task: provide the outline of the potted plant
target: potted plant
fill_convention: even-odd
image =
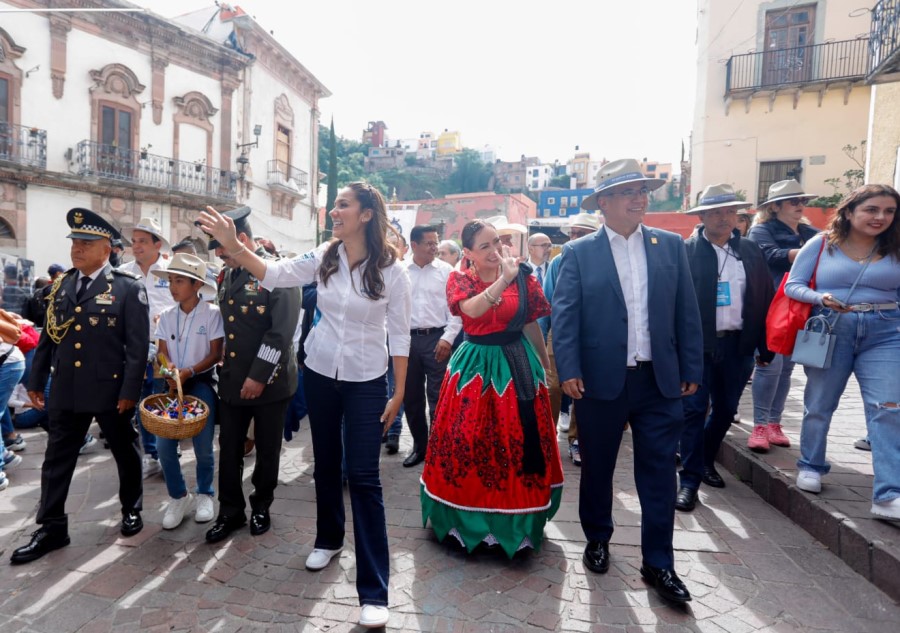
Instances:
[[[140,148],[140,158],[145,161],[148,157],[148,152],[149,150],[152,146],[152,144],[148,144],[148,145]]]

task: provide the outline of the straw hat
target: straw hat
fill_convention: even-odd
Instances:
[[[498,235],[515,234],[527,234],[528,230],[524,225],[516,223],[510,223],[506,217],[501,215],[486,218],[484,222],[492,225],[497,231]]]
[[[169,274],[174,274],[186,277],[197,281],[201,281],[204,285],[198,291],[205,296],[215,295],[216,287],[211,284],[207,276],[207,268],[206,263],[198,257],[187,253],[176,253],[168,265],[166,269],[156,269],[149,271],[154,275],[162,279],[168,280]]]
[[[159,221],[152,217],[144,217],[133,227],[127,228],[122,230],[122,235],[130,241],[133,241],[133,235],[134,231],[141,231],[150,234],[159,239],[162,243],[162,250],[167,251],[171,249],[170,244],[163,234]]]
[[[707,186],[700,195],[698,206],[683,212],[689,215],[696,215],[709,210],[720,208],[729,208],[733,207],[738,210],[745,209],[752,207],[751,203],[739,200],[736,195],[732,186],[728,184],[720,184]]]
[[[559,231],[566,235],[569,235],[571,228],[579,227],[593,231],[599,230],[601,223],[600,218],[597,214],[587,213],[579,213],[570,217],[568,226],[560,227]]]
[[[773,183],[769,188],[767,197],[765,201],[758,204],[758,209],[763,209],[769,205],[776,202],[793,198],[800,198],[807,202],[810,200],[818,197],[817,195],[804,193],[802,186],[794,178]]]
[[[664,185],[666,180],[657,178],[650,178],[644,175],[638,162],[633,159],[622,159],[607,163],[599,171],[597,177],[597,186],[592,194],[584,199],[580,205],[583,210],[590,211],[599,210],[598,199],[599,195],[615,186],[626,184],[639,183],[652,191],[657,189]]]

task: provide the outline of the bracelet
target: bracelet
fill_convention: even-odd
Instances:
[[[230,253],[226,253],[229,257],[234,258],[240,255],[245,251],[247,250],[245,245],[241,244],[239,249],[234,252]]]
[[[489,289],[485,289],[483,292],[484,295],[487,300],[491,305],[495,305],[497,303],[497,299],[492,296],[488,290]]]

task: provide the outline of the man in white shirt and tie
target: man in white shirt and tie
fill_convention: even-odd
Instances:
[[[528,238],[527,246],[529,255],[528,262],[532,267],[534,276],[536,277],[538,284],[542,286],[548,269],[552,244],[548,236],[542,233],[535,233]]]
[[[431,420],[434,415],[440,389],[451,352],[453,342],[462,326],[461,319],[450,314],[446,296],[446,285],[452,266],[436,258],[439,241],[437,230],[432,226],[416,225],[410,233],[410,244],[413,256],[407,267],[411,283],[412,310],[411,317],[411,340],[404,401],[407,422],[414,441],[412,450],[403,462],[404,467],[413,467],[424,460],[428,442],[429,426],[426,417],[426,397]]]

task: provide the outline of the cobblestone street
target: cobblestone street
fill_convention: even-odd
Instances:
[[[508,559],[489,551],[466,555],[436,541],[430,529],[422,529],[418,495],[419,468],[400,467],[410,440],[405,434],[400,453],[381,460],[392,558],[389,631],[689,631],[742,633],[748,631],[896,631],[900,613],[897,604],[752,490],[722,469],[728,487],[719,491],[703,486],[696,511],[676,516],[676,567],[695,598],[687,610],[664,605],[640,578],[639,510],[631,472],[630,436],[626,433],[618,475],[612,570],[604,577],[585,572],[580,558],[585,542],[577,519],[578,471],[566,458],[566,487],[561,509],[547,529],[543,551]],[[187,517],[180,528],[165,532],[160,527],[166,487],[159,476],[145,482],[144,531],[128,540],[118,535],[117,479],[110,454],[103,450],[81,457],[69,499],[71,545],[27,566],[12,567],[6,562],[12,548],[25,543],[33,525],[44,439],[43,432],[24,433],[28,443],[23,464],[10,475],[11,486],[0,494],[0,548],[4,572],[0,576],[0,630],[57,633],[68,631],[359,631],[351,527],[347,546],[338,563],[316,574],[303,569],[314,540],[315,511],[308,426],[303,429],[284,449],[271,533],[254,538],[245,530],[219,546],[208,546],[203,539],[206,528]],[[732,443],[744,442],[751,417],[744,408],[744,423],[733,428]],[[185,473],[192,473],[193,455],[185,442]],[[796,444],[798,425],[793,421],[785,424]]]

